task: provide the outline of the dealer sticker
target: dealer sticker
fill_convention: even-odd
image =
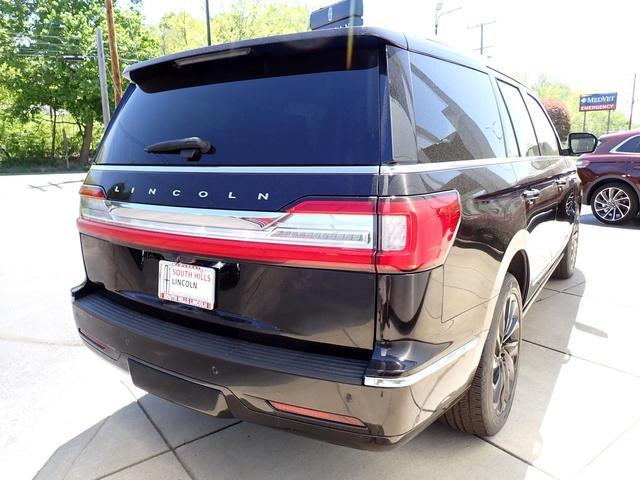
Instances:
[[[158,296],[162,299],[185,304],[211,310],[214,308],[215,293],[215,269],[194,265],[177,263],[165,261],[159,261]]]

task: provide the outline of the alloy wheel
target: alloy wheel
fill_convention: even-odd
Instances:
[[[593,202],[595,214],[604,220],[614,222],[620,221],[627,216],[631,208],[631,200],[628,194],[620,188],[613,186],[602,189],[597,194]]]
[[[507,299],[495,342],[492,374],[493,396],[493,407],[498,415],[502,414],[509,405],[515,389],[516,375],[518,363],[521,329],[521,310],[517,296],[512,292]]]

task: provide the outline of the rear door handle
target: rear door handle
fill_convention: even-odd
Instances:
[[[566,186],[568,182],[567,179],[556,179],[555,182],[558,187],[562,187]]]
[[[525,199],[532,202],[536,200],[540,195],[540,190],[536,189],[527,189],[522,194]]]

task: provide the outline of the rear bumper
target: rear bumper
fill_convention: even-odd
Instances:
[[[255,423],[284,429],[337,444],[370,450],[390,448],[410,439],[431,423],[464,391],[476,367],[481,346],[466,350],[445,368],[433,369],[411,385],[394,388],[384,388],[365,385],[366,360],[342,358],[263,345],[220,336],[167,322],[129,308],[101,293],[81,289],[74,292],[73,309],[76,324],[85,343],[104,358],[130,373],[134,382],[143,389],[174,402],[216,416],[230,416]],[[366,426],[361,427],[285,413],[273,408],[270,401],[356,418]]]

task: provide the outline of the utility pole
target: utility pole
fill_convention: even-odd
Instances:
[[[105,0],[106,22],[107,20],[108,36],[109,48],[111,60],[113,83],[115,102],[116,106],[120,102],[122,95],[122,91],[120,69],[119,58],[117,49],[112,0]]]
[[[484,41],[484,34],[485,26],[489,25],[494,24],[496,23],[496,19],[488,22],[481,22],[475,25],[469,26],[468,29],[472,29],[479,28],[480,30],[480,48],[474,50],[479,50],[480,54],[480,55],[484,55],[484,50],[493,46],[485,46]]]
[[[633,86],[632,90],[631,105],[629,123],[628,129],[631,130],[632,126],[633,111],[634,109],[635,98],[636,78],[637,74],[635,73],[634,72]]]
[[[108,93],[103,45],[102,32],[99,26],[96,30],[96,42],[97,50],[98,68],[102,108],[103,118],[103,122],[106,127],[110,120],[110,111]]]
[[[435,36],[439,35],[438,34],[439,19],[443,16],[455,12],[462,9],[462,6],[457,7],[443,12],[441,11],[445,2],[438,2],[435,9],[434,32]]]
[[[207,41],[209,46],[211,46],[211,34],[210,15],[209,0],[205,0],[205,14],[206,18],[207,36]]]

